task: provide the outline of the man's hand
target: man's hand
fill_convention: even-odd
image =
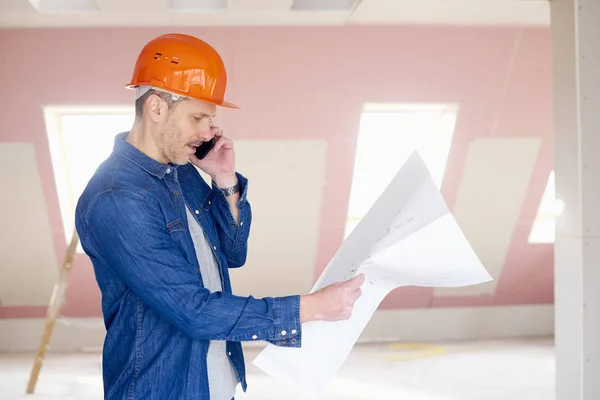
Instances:
[[[203,160],[199,160],[193,153],[190,157],[192,163],[209,175],[219,188],[224,188],[233,186],[238,182],[235,173],[235,158],[232,141],[224,136],[222,130],[215,126],[211,126],[216,144]]]
[[[352,312],[354,303],[362,293],[360,289],[364,281],[364,274],[360,274],[349,281],[334,283],[315,292],[309,295],[301,296],[300,313],[300,317],[301,323],[318,320],[325,321],[336,321],[350,319]]]

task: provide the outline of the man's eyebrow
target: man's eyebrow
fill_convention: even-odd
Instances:
[[[212,115],[206,114],[208,113],[198,112],[194,112],[190,114],[191,116],[203,118],[206,117],[211,118],[215,118],[216,114]]]

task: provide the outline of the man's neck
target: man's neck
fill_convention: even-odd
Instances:
[[[168,162],[158,147],[155,141],[149,126],[140,120],[136,120],[126,138],[127,142],[149,157],[161,163],[166,164]]]

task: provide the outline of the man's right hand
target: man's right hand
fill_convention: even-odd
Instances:
[[[352,279],[344,282],[334,283],[319,290],[309,295],[301,296],[300,311],[300,317],[301,323],[320,320],[323,321],[336,321],[350,319],[352,312],[354,303],[361,294],[361,287],[364,281],[364,274],[361,273]]]

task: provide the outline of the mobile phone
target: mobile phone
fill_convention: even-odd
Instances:
[[[195,156],[200,160],[201,160],[206,157],[207,154],[211,151],[215,144],[215,139],[213,138],[206,142],[204,142],[199,146],[196,149]]]

